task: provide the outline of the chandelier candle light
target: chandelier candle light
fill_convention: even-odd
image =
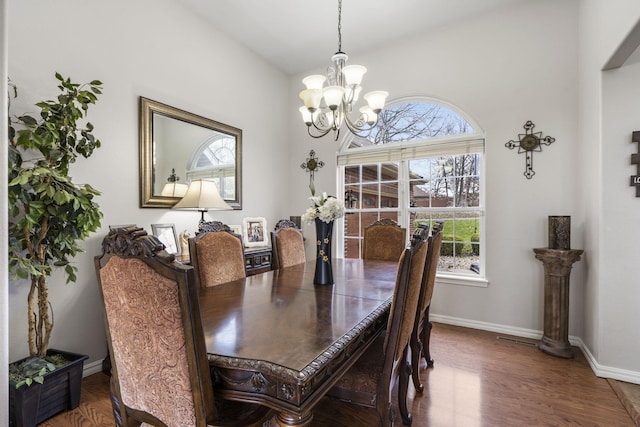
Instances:
[[[363,97],[368,104],[358,110],[360,114],[353,121],[349,116],[352,112],[362,90],[361,81],[367,70],[363,65],[345,65],[349,57],[342,50],[341,23],[342,0],[338,0],[338,51],[333,55],[332,59],[334,66],[328,68],[327,76],[321,75],[312,75],[305,77],[302,81],[306,88],[298,94],[305,104],[299,109],[311,137],[320,138],[332,131],[334,132],[334,141],[338,139],[341,126],[343,122],[351,132],[357,135],[371,130],[377,122],[379,114],[383,108],[388,95],[387,91],[374,91],[366,93]],[[326,81],[328,86],[323,87]]]

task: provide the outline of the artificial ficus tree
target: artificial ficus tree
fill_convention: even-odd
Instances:
[[[67,283],[76,281],[77,267],[71,263],[72,258],[82,250],[79,243],[99,228],[102,215],[94,198],[100,193],[88,184],[76,185],[69,174],[69,167],[80,156],[87,158],[102,144],[93,135],[93,126],[88,122],[83,124],[89,105],[95,104],[101,91],[102,83],[97,80],[81,85],[56,73],[60,93],[56,99],[37,103],[40,113],[38,118],[27,115],[9,117],[9,171],[8,184],[10,221],[9,226],[9,266],[15,279],[30,279],[30,289],[28,295],[28,337],[30,356],[45,356],[53,326],[53,317],[49,301],[48,278],[55,267],[64,268]]]

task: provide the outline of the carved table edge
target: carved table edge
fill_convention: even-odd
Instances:
[[[238,369],[250,371],[257,371],[263,374],[270,374],[283,380],[291,381],[299,385],[303,384],[311,379],[315,373],[323,368],[329,363],[356,339],[361,335],[363,331],[372,326],[390,308],[392,297],[390,297],[385,301],[381,302],[379,306],[366,317],[327,348],[318,356],[303,368],[299,371],[271,362],[259,360],[225,356],[209,353],[207,354],[209,364],[219,368],[225,368]]]

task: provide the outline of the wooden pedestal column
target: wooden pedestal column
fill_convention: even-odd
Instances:
[[[544,333],[542,339],[538,344],[538,348],[544,352],[556,356],[566,358],[573,358],[574,354],[568,339],[569,293],[569,279],[573,263],[579,260],[583,250],[566,250],[542,248],[534,248],[535,257],[543,263],[545,275],[544,282]]]

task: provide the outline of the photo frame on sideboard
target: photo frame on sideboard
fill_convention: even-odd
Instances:
[[[266,224],[266,219],[262,217],[255,217],[253,218],[249,217],[243,219],[242,230],[242,234],[245,247],[253,247],[268,246],[268,232]]]
[[[181,255],[181,247],[179,243],[178,238],[174,224],[151,224],[152,234],[157,237],[160,242],[164,244],[166,252],[172,254],[177,255]]]

